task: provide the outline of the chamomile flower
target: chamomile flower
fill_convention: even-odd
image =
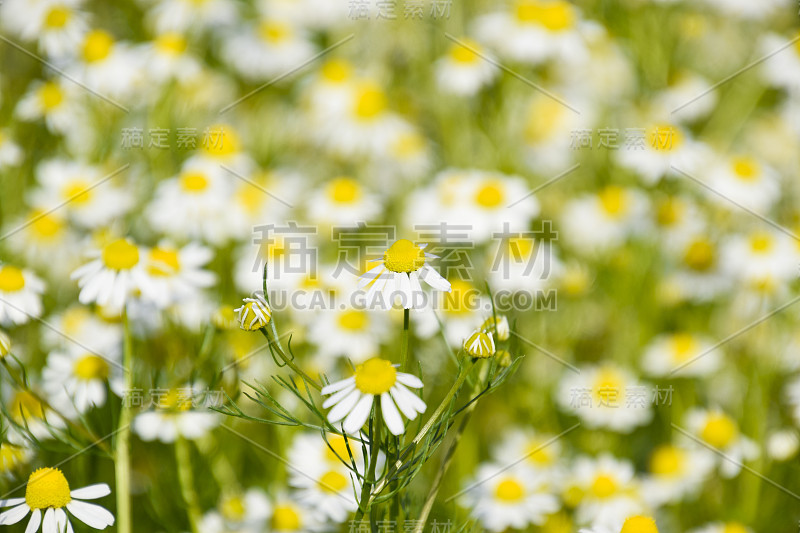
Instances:
[[[690,530],[688,533],[752,533],[752,529],[739,522],[714,522],[701,527]]]
[[[563,264],[556,254],[555,247],[548,241],[539,240],[529,237],[520,235],[502,239],[498,239],[495,245],[495,251],[488,262],[490,284],[493,290],[526,291],[537,291],[550,285],[563,271]]]
[[[657,523],[652,517],[643,515],[635,515],[626,518],[613,526],[606,526],[600,525],[587,529],[580,529],[578,533],[658,533]]]
[[[498,51],[502,56],[518,61],[533,64],[556,58],[567,61],[575,61],[586,55],[586,44],[581,32],[585,31],[577,8],[571,3],[565,0],[518,0],[512,5],[511,12],[501,12],[485,15],[476,19],[476,33],[479,39]]]
[[[436,294],[429,304],[411,315],[416,333],[423,338],[429,338],[439,332],[439,322],[436,317],[437,312],[444,325],[444,335],[450,345],[454,347],[462,347],[464,341],[476,328],[480,326],[484,317],[492,312],[491,301],[473,282],[461,279],[454,278],[449,281],[451,289],[448,293],[441,292]]]
[[[468,486],[463,498],[463,504],[471,509],[471,514],[480,521],[485,528],[494,532],[501,532],[511,528],[523,530],[530,525],[542,525],[546,516],[559,510],[558,499],[548,491],[548,482],[545,476],[540,473],[527,469],[518,467],[507,468],[497,464],[484,464],[479,467],[473,483]]]
[[[22,162],[23,154],[22,150],[17,143],[12,140],[7,130],[0,128],[0,169],[7,167],[13,167],[17,166]]]
[[[50,211],[39,208],[33,208],[17,219],[9,222],[4,228],[8,235],[6,239],[9,247],[25,259],[28,264],[42,271],[52,278],[62,279],[68,277],[68,273],[79,265],[81,260],[79,236],[75,230],[69,226],[68,222],[59,210]]]
[[[0,325],[7,326],[24,324],[31,319],[38,318],[42,313],[41,295],[45,288],[45,283],[28,269],[21,269],[13,265],[5,263],[0,263]]]
[[[703,302],[711,300],[725,293],[732,283],[732,277],[721,257],[722,253],[719,245],[711,236],[704,232],[699,232],[686,239],[682,239],[682,244],[676,247],[675,253],[678,261],[677,270],[668,277],[667,281],[677,290],[679,299],[692,301]]]
[[[380,307],[393,306],[398,296],[404,308],[419,307],[424,296],[420,282],[422,280],[436,290],[447,292],[451,291],[451,284],[427,263],[437,257],[424,251],[427,244],[417,245],[406,239],[401,239],[394,242],[384,253],[382,259],[376,260],[380,263],[362,275],[358,285],[360,289],[369,286],[365,300],[369,304],[376,304]]]
[[[475,331],[464,340],[463,347],[464,351],[472,357],[477,359],[480,358],[488,358],[494,356],[496,349],[492,333],[479,330]]]
[[[110,386],[111,390],[118,394],[122,393],[121,365],[119,349],[102,354],[88,353],[84,349],[74,347],[68,350],[51,352],[48,356],[46,366],[42,371],[43,387],[54,405],[74,407],[79,413],[83,413],[94,407],[102,407],[106,402],[107,397],[106,386]]]
[[[706,116],[713,110],[717,102],[717,94],[711,90],[711,85],[702,77],[696,74],[687,72],[680,72],[670,80],[670,85],[654,97],[654,104],[658,114],[664,116],[670,114],[682,122],[690,122]],[[703,95],[700,99],[697,95]]]
[[[154,26],[157,33],[162,34],[168,32],[183,32],[189,30],[196,32],[201,32],[209,28],[225,28],[235,22],[238,17],[238,7],[236,2],[232,0],[157,0],[148,13],[148,18]]]
[[[635,476],[633,465],[627,461],[617,459],[607,453],[597,458],[579,457],[571,469],[570,476],[564,488],[567,499],[577,505],[576,512],[577,520],[581,523],[589,523],[600,526],[612,528],[629,517],[645,510],[645,505],[641,498],[639,483]]]
[[[800,41],[797,41],[786,49],[787,42],[793,37],[797,37],[797,34],[787,37],[774,34],[769,34],[763,38],[760,48],[763,53],[769,55],[762,66],[762,74],[771,85],[793,91],[800,89]],[[776,50],[782,50],[776,54]]]
[[[120,323],[111,318],[94,312],[89,308],[81,305],[75,304],[50,317],[49,322],[54,328],[43,332],[43,342],[51,351],[65,348],[65,337],[93,352],[98,353],[112,352],[118,349],[122,342],[123,331]]]
[[[652,395],[648,387],[637,380],[632,373],[624,369],[610,364],[583,368],[579,374],[568,370],[561,381],[557,400],[563,409],[579,417],[588,427],[603,428],[622,433],[629,433],[636,427],[648,423],[652,416]]]
[[[205,533],[226,533],[230,532],[255,533],[263,531],[268,520],[273,511],[273,507],[264,491],[258,488],[250,488],[242,494],[228,494],[222,497],[216,509],[204,515],[199,525],[199,529]]]
[[[196,77],[201,69],[201,64],[189,51],[189,44],[186,36],[178,32],[166,32],[155,37],[152,42],[147,44],[145,50],[147,60],[144,68],[148,78],[158,83],[165,83],[175,79],[186,82]]]
[[[94,165],[63,159],[52,159],[40,163],[36,170],[37,180],[40,186],[32,195],[33,204],[40,208],[49,209],[61,208],[69,218],[79,225],[88,228],[99,228],[107,225],[113,220],[123,217],[133,206],[133,199],[130,192],[109,180],[102,169]]]
[[[35,1],[13,0],[4,4],[0,10],[0,20],[9,21],[4,26],[18,34],[22,39],[38,41],[40,49],[49,56],[59,58],[64,56],[66,51],[73,49],[80,41],[87,30],[87,15],[81,9],[84,0],[39,0]]]
[[[71,278],[76,280],[80,289],[79,301],[84,304],[95,303],[119,311],[125,304],[127,299],[147,283],[142,262],[144,251],[131,241],[123,238],[112,241],[106,244],[100,249],[94,249],[88,255],[91,260],[71,273]]]
[[[724,208],[735,211],[742,207],[759,212],[767,212],[780,197],[780,185],[779,178],[776,172],[755,158],[747,156],[722,157],[712,165],[704,174],[703,180],[714,192],[706,191],[709,199]]]
[[[401,435],[406,429],[400,414],[413,421],[417,415],[425,412],[427,406],[419,397],[407,388],[421,389],[423,385],[420,379],[412,375],[397,371],[390,361],[379,358],[372,358],[357,366],[353,377],[327,385],[320,391],[324,395],[332,395],[323,402],[323,409],[331,408],[327,418],[333,425],[344,419],[343,426],[346,433],[353,434],[359,431],[368,419],[374,403],[380,398],[380,403],[382,418],[390,432],[395,435]]]
[[[109,98],[130,99],[144,84],[143,67],[145,63],[143,54],[128,43],[118,41],[107,31],[100,29],[93,29],[85,34],[82,41],[78,46],[69,73],[74,78],[91,89]]]
[[[352,224],[353,221],[372,222],[382,211],[381,201],[377,196],[369,192],[364,184],[352,177],[340,176],[330,180],[311,193],[307,201],[306,209],[310,220],[323,224],[334,225]]]
[[[760,453],[758,446],[750,439],[742,434],[735,420],[723,411],[716,409],[711,410],[693,409],[686,414],[686,424],[689,431],[708,445],[721,452],[725,457],[718,456],[709,450],[705,451],[713,456],[715,463],[719,465],[721,474],[728,479],[739,474],[742,462],[756,459]]]
[[[152,303],[162,309],[188,299],[194,299],[199,295],[201,290],[213,286],[216,281],[216,275],[204,268],[213,257],[213,250],[197,243],[190,243],[180,248],[173,246],[166,241],[148,250],[144,264],[144,271],[148,281],[142,286],[142,301]]]
[[[654,449],[650,455],[649,464],[649,474],[642,482],[642,496],[653,506],[659,506],[680,501],[687,497],[697,496],[702,484],[708,477],[714,466],[713,458],[703,451],[695,448],[666,444]]]
[[[796,430],[790,429],[784,429],[771,432],[768,436],[766,445],[767,455],[772,459],[776,461],[787,461],[795,457],[800,447],[800,440]]]
[[[22,466],[26,464],[33,458],[34,454],[33,450],[20,443],[8,442],[2,442],[0,445],[0,476],[7,477],[11,476]]]
[[[571,201],[566,205],[562,214],[562,230],[566,241],[584,254],[595,254],[621,245],[629,238],[642,230],[647,212],[648,200],[642,193],[635,189],[609,185],[599,191],[599,193],[586,195]]]
[[[92,485],[78,489],[70,490],[69,484],[63,473],[57,468],[43,467],[32,472],[26,485],[25,497],[2,500],[0,506],[13,508],[0,514],[0,525],[9,525],[17,523],[30,514],[32,514],[25,531],[33,533],[39,530],[40,524],[44,533],[57,533],[61,531],[73,531],[68,514],[92,528],[102,530],[114,524],[115,517],[103,507],[83,501],[101,498],[111,493],[109,486],[104,483]]]
[[[244,299],[243,304],[238,308],[234,310],[237,314],[237,318],[240,328],[247,331],[255,331],[265,327],[270,322],[272,314],[272,310],[263,294],[259,293],[255,293],[253,297]]]
[[[554,435],[535,432],[528,429],[515,429],[508,433],[493,450],[492,454],[496,461],[521,460],[526,467],[545,473],[551,479],[558,479],[561,474],[561,467],[560,462],[563,446],[559,439]]]
[[[798,247],[793,238],[775,230],[759,230],[746,235],[737,235],[730,237],[724,245],[722,253],[724,263],[733,276],[751,288],[766,292],[778,292],[790,281],[797,277]]]
[[[316,50],[305,34],[304,30],[287,21],[263,17],[254,28],[239,30],[228,37],[223,45],[222,55],[243,77],[252,81],[264,81],[284,75],[310,59]]]
[[[194,405],[202,396],[202,390],[199,384],[195,383],[193,387],[188,387],[177,389],[169,389],[164,396],[158,398],[157,408],[138,414],[133,421],[133,430],[144,441],[151,441],[158,440],[164,443],[172,443],[180,436],[186,439],[192,440],[201,438],[218,425],[219,419],[216,413],[202,409],[194,409]]]
[[[295,467],[290,470],[289,485],[296,490],[296,497],[306,508],[315,510],[315,514],[324,520],[332,521],[336,523],[344,522],[358,506],[354,493],[360,489],[360,482],[343,463],[334,463],[311,456],[303,458],[302,463],[294,463]]]
[[[46,81],[37,81],[33,83],[17,105],[15,112],[17,117],[25,121],[33,121],[44,119],[48,129],[54,133],[66,133],[75,128],[75,122],[81,118],[82,111],[77,101],[76,87],[74,83],[58,78]]]
[[[635,142],[616,152],[618,162],[623,166],[638,174],[646,185],[651,185],[656,183],[666,176],[675,174],[674,167],[688,174],[694,174],[699,168],[707,156],[706,151],[702,145],[694,141],[684,129],[676,125],[667,123],[653,125],[645,129],[639,143]]]
[[[465,96],[471,96],[493,81],[499,73],[499,69],[494,62],[494,57],[477,43],[467,38],[458,43],[453,43],[447,55],[437,60],[435,67],[438,86],[443,91]]]
[[[721,361],[721,352],[712,342],[700,336],[685,332],[661,335],[655,338],[645,349],[642,361],[642,367],[646,373],[652,376],[662,377],[677,376],[700,377],[706,376],[717,370]]]
[[[361,363],[377,353],[380,346],[379,341],[387,331],[386,314],[379,311],[348,307],[320,311],[317,319],[309,327],[307,339],[317,347],[317,357],[329,361],[339,356],[345,356],[357,363]]]

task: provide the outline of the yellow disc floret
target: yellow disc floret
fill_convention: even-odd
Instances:
[[[46,82],[39,88],[38,93],[39,100],[43,108],[47,111],[53,110],[61,104],[64,97],[64,93],[58,84],[54,82]]]
[[[391,271],[400,273],[404,272],[406,273],[418,270],[425,264],[425,257],[423,249],[407,239],[401,239],[394,242],[384,254],[384,264],[387,269]]]
[[[738,431],[736,424],[730,417],[723,413],[718,412],[709,414],[706,423],[701,432],[701,438],[716,448],[725,448],[736,438]]]
[[[295,531],[300,529],[301,523],[300,516],[296,510],[290,505],[285,504],[276,506],[273,512],[271,523],[271,529],[274,531]]]
[[[319,487],[327,492],[334,493],[342,492],[348,485],[348,479],[341,473],[332,469],[321,476],[318,482]]]
[[[63,474],[59,469],[46,467],[38,469],[31,474],[28,481],[25,496],[26,503],[32,509],[63,508],[71,501],[69,485]]]
[[[84,60],[88,63],[93,63],[101,61],[107,58],[111,53],[114,43],[112,36],[108,33],[102,30],[94,30],[89,33],[84,42],[82,51]]]
[[[366,394],[379,395],[389,391],[395,383],[397,379],[397,372],[390,361],[379,358],[372,358],[361,364],[356,367],[355,378],[356,387],[362,392]]]
[[[179,255],[177,251],[173,249],[164,247],[156,247],[151,250],[149,256],[150,263],[148,271],[151,275],[158,276],[168,276],[174,274],[179,271],[180,267]]]
[[[106,379],[109,375],[109,365],[104,359],[96,355],[89,354],[77,360],[74,367],[74,372],[77,377],[83,380]]]
[[[46,13],[44,24],[47,28],[54,29],[59,29],[65,27],[71,16],[71,13],[68,8],[58,5],[51,7],[47,14]]]
[[[495,488],[495,497],[499,500],[506,502],[517,502],[524,498],[525,492],[524,487],[518,480],[508,477],[499,482]]]
[[[385,93],[378,87],[372,84],[366,84],[356,93],[355,110],[355,115],[360,119],[367,120],[375,118],[385,111],[388,105]]]
[[[341,313],[338,320],[339,326],[343,329],[349,331],[363,331],[368,322],[366,313],[361,310],[348,310]]]
[[[483,184],[478,190],[475,195],[475,200],[478,205],[485,208],[497,208],[504,202],[504,190],[501,182],[495,180],[491,180]]]
[[[605,474],[600,474],[593,480],[590,491],[596,498],[603,499],[613,496],[618,490],[618,486],[616,481],[612,476]]]
[[[209,181],[205,174],[198,172],[186,172],[180,176],[180,183],[183,190],[190,193],[198,193],[206,190],[209,184]]]
[[[680,449],[671,445],[664,445],[655,450],[650,459],[650,469],[653,474],[665,477],[671,477],[679,474],[683,471],[685,460],[685,453]]]
[[[25,279],[21,270],[16,267],[8,265],[0,266],[0,291],[7,292],[16,292],[23,289],[25,285]]]
[[[347,204],[357,201],[361,195],[361,191],[358,182],[352,178],[344,177],[339,177],[332,180],[331,181],[328,186],[328,191],[330,198],[337,203]]]
[[[102,259],[108,269],[117,270],[126,270],[135,266],[139,261],[139,251],[137,247],[124,239],[119,239],[105,246],[102,253]]]
[[[649,517],[639,515],[628,518],[624,523],[620,533],[658,533],[658,530],[655,521]]]

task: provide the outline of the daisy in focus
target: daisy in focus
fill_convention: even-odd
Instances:
[[[9,525],[18,523],[30,513],[31,517],[26,528],[26,532],[33,533],[39,530],[40,524],[44,533],[58,533],[63,531],[72,532],[73,528],[70,522],[69,515],[95,529],[102,530],[114,524],[115,520],[113,515],[103,507],[83,501],[96,499],[109,495],[111,491],[108,485],[103,483],[92,485],[70,491],[69,483],[61,471],[56,468],[45,467],[35,470],[29,477],[24,498],[13,498],[0,501],[0,506],[13,508],[0,514],[0,525]]]
[[[377,260],[380,264],[372,268],[360,277],[359,289],[369,286],[366,295],[366,303],[376,304],[380,307],[391,307],[399,297],[403,307],[407,309],[419,307],[424,299],[420,280],[424,281],[433,288],[440,291],[450,292],[451,284],[427,263],[437,257],[424,251],[426,244],[418,245],[406,239],[397,240],[384,252],[383,259]]]
[[[216,275],[204,268],[213,257],[214,253],[211,249],[197,243],[191,243],[179,248],[165,242],[147,251],[147,255],[144,261],[144,272],[148,280],[142,287],[142,301],[151,303],[162,310],[179,302],[197,297],[201,290],[213,286],[216,281]]]
[[[41,294],[44,292],[45,286],[44,282],[30,271],[26,269],[21,269],[13,265],[0,263],[0,325],[6,326],[19,325],[41,316],[42,312]]]
[[[382,418],[392,435],[400,435],[406,430],[400,413],[410,420],[414,420],[418,414],[423,414],[428,406],[408,388],[419,389],[424,385],[416,376],[398,371],[390,361],[379,358],[372,358],[356,367],[354,376],[323,387],[321,392],[323,396],[332,395],[323,402],[323,409],[331,408],[328,414],[328,422],[335,424],[344,418],[343,427],[347,434],[355,434],[363,427],[370,415],[373,406],[379,397]]]

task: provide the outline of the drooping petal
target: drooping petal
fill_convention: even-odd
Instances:
[[[412,289],[409,277],[407,274],[404,274],[395,279],[399,281],[397,289],[402,296],[404,308],[408,309],[412,308],[414,299],[413,296]]]
[[[35,533],[39,528],[41,524],[42,520],[42,514],[40,509],[34,510],[26,528],[25,533]]]
[[[402,402],[407,404],[412,408],[419,413],[425,413],[427,406],[424,401],[411,391],[398,382],[394,386],[400,395],[396,400],[398,403]]]
[[[355,389],[331,409],[328,414],[328,420],[332,423],[336,423],[350,413],[359,401],[362,394],[358,389]]]
[[[362,397],[355,406],[345,420],[344,425],[344,430],[346,433],[353,434],[360,430],[369,417],[370,412],[373,402],[374,396],[367,394]]]
[[[13,499],[0,500],[0,507],[9,507],[18,505],[21,503],[25,502],[25,498],[11,498]]]
[[[322,405],[323,409],[326,409],[338,403],[353,391],[355,387],[354,384],[350,386],[337,392],[325,400]]]
[[[67,515],[63,508],[57,508],[55,512],[56,525],[59,533],[66,533],[66,526],[68,522]]]
[[[411,374],[401,372],[397,372],[397,380],[407,386],[413,388],[422,388],[423,384],[421,380],[417,377]]]
[[[49,508],[45,511],[42,528],[43,533],[58,533],[57,528],[55,517],[55,513],[53,508]]]
[[[434,269],[426,264],[420,271],[420,278],[435,289],[446,292],[450,292],[451,288],[451,284]]]
[[[370,283],[375,280],[379,277],[384,268],[383,264],[381,263],[366,272],[359,277],[358,288],[362,289]]]
[[[404,398],[406,398],[396,385],[389,390],[397,406],[404,416],[410,420],[414,420],[418,414],[411,403]]]
[[[336,392],[345,388],[350,384],[355,383],[355,377],[351,377],[346,379],[335,382],[326,386],[322,388],[321,393],[323,395],[327,395]]]
[[[77,500],[72,500],[66,507],[72,515],[86,524],[96,529],[104,529],[108,526],[114,524],[114,516],[107,510],[101,506],[84,502]]]
[[[404,424],[396,406],[389,393],[383,393],[381,396],[381,411],[384,420],[390,432],[394,435],[399,435],[403,433],[404,429]]]
[[[110,487],[104,483],[100,483],[73,490],[70,494],[72,498],[83,499],[94,499],[104,497],[111,493]]]
[[[0,514],[0,525],[9,525],[14,524],[22,520],[31,510],[29,506],[25,503],[21,504]]]

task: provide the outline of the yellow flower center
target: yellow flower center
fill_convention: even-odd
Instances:
[[[112,36],[108,33],[102,30],[94,30],[88,34],[84,42],[82,51],[84,60],[88,63],[93,63],[101,61],[107,58],[111,53],[114,43]]]
[[[659,533],[655,522],[652,518],[643,516],[634,516],[627,519],[624,523],[620,533]]]
[[[475,300],[473,299],[477,297],[477,291],[471,283],[463,280],[451,280],[451,292],[444,294],[443,307],[444,312],[450,315],[465,315],[474,311]]]
[[[285,24],[273,21],[263,21],[259,26],[259,33],[262,39],[270,43],[275,44],[288,40],[292,33],[291,27]]]
[[[19,268],[8,265],[0,266],[0,291],[7,292],[15,292],[23,289],[25,285],[25,279],[23,273]]]
[[[735,157],[732,162],[732,169],[738,178],[743,181],[748,181],[748,182],[757,180],[761,172],[758,162],[753,157]]]
[[[206,190],[209,184],[208,178],[202,172],[187,172],[180,176],[180,183],[183,190],[189,193],[199,193]]]
[[[192,407],[192,391],[188,389],[179,390],[177,389],[170,389],[167,393],[158,399],[158,407],[165,410],[177,412],[184,412],[190,410]]]
[[[450,48],[450,57],[455,61],[459,63],[470,64],[477,61],[481,58],[476,52],[480,50],[480,48],[478,44],[471,40],[466,39]]]
[[[562,31],[573,27],[575,23],[575,12],[571,5],[567,2],[563,0],[547,1],[539,1],[523,0],[517,3],[516,10],[516,16],[518,21],[525,23],[531,23],[538,24],[551,31]]]
[[[496,499],[506,502],[517,502],[524,498],[525,492],[524,487],[518,480],[508,477],[498,483],[495,489],[495,495]]]
[[[379,358],[372,358],[361,364],[356,367],[355,376],[355,383],[357,388],[362,392],[366,394],[379,395],[389,391],[396,381],[398,373],[390,361]]]
[[[608,474],[599,474],[594,480],[590,489],[592,494],[596,497],[602,499],[608,498],[615,494],[618,490],[618,486],[616,480]]]
[[[394,142],[391,148],[391,151],[394,156],[398,158],[409,158],[422,152],[425,146],[423,138],[418,133],[411,133],[403,134]]]
[[[217,124],[209,127],[206,139],[206,142],[202,143],[202,147],[207,154],[218,157],[225,157],[239,152],[240,148],[239,138],[235,131],[230,126]]]
[[[365,84],[356,95],[355,107],[354,111],[357,118],[364,120],[372,119],[378,116],[385,111],[388,106],[386,95],[380,88],[372,84]]]
[[[53,6],[46,15],[44,23],[47,28],[54,29],[63,28],[70,19],[71,13],[65,6]]]
[[[338,59],[334,59],[325,63],[322,68],[321,71],[323,78],[332,82],[342,82],[350,78],[352,73],[352,66],[346,61]]]
[[[78,205],[84,205],[91,201],[92,197],[91,185],[86,181],[82,179],[75,179],[67,183],[62,190],[62,196],[67,199],[72,203]]]
[[[301,522],[299,513],[290,505],[279,505],[275,507],[271,520],[271,529],[277,531],[295,531],[300,529]]]
[[[355,202],[361,195],[360,187],[357,181],[351,178],[345,177],[339,177],[332,180],[331,181],[328,186],[328,194],[335,202],[345,204]]]
[[[763,233],[758,233],[750,236],[750,246],[752,251],[756,253],[762,254],[770,252],[773,248],[774,242],[772,238],[769,234]]]
[[[118,239],[105,246],[102,253],[102,259],[107,268],[114,270],[127,270],[139,263],[139,251],[137,247],[124,239]]]
[[[39,101],[46,112],[54,109],[62,103],[64,96],[63,92],[57,83],[53,82],[47,82],[39,88],[38,93]]]
[[[707,240],[696,240],[690,244],[686,251],[684,258],[684,262],[692,269],[700,272],[707,271],[713,267],[715,263],[715,248],[713,244]]]
[[[20,391],[15,394],[10,403],[10,414],[17,420],[36,418],[40,419],[44,418],[44,407],[37,397],[33,393],[25,391]]]
[[[501,182],[492,180],[480,187],[475,196],[475,200],[477,204],[485,208],[495,208],[501,205],[504,200],[504,189]]]
[[[347,477],[338,471],[331,470],[321,476],[318,482],[319,487],[325,492],[334,493],[340,492],[348,487],[349,481]]]
[[[331,462],[336,463],[340,462],[339,458],[348,459],[350,454],[348,453],[347,444],[343,436],[333,435],[328,438],[328,446],[326,446],[325,455],[326,459]],[[352,442],[350,446],[351,453],[355,454],[356,450]]]
[[[734,421],[728,416],[723,413],[713,413],[708,416],[706,423],[701,432],[701,438],[714,447],[721,449],[726,447],[735,439],[738,434],[738,429]]]
[[[651,128],[649,134],[650,144],[654,150],[661,151],[672,151],[678,149],[684,142],[683,136],[679,129],[670,125],[659,125]]]
[[[399,239],[390,246],[384,254],[384,264],[387,269],[393,272],[406,273],[418,270],[424,266],[425,262],[424,250],[409,240],[405,239]]]
[[[234,522],[240,521],[245,516],[246,510],[243,499],[239,496],[233,496],[223,500],[220,511],[223,516],[227,519]]]
[[[86,355],[78,360],[75,364],[74,369],[75,375],[82,380],[105,379],[109,376],[109,364],[102,358],[95,355]]]
[[[630,200],[627,191],[618,186],[612,185],[604,188],[599,194],[600,203],[604,211],[610,216],[614,218],[618,218],[625,214],[629,208]]]
[[[684,361],[698,351],[698,344],[693,335],[686,333],[679,333],[673,335],[671,338],[671,342],[674,358],[678,361]]]
[[[658,204],[656,216],[657,223],[661,226],[667,227],[672,226],[681,220],[684,210],[684,206],[678,199],[670,198]]]
[[[603,369],[598,374],[594,383],[593,392],[596,400],[604,405],[611,406],[619,406],[624,393],[625,383],[623,377],[617,372],[611,369]]]
[[[64,475],[59,469],[46,467],[35,470],[30,476],[27,485],[25,496],[26,503],[32,509],[63,508],[71,501],[69,485]]]
[[[350,331],[363,331],[368,322],[366,312],[359,310],[349,310],[340,314],[338,320],[339,325],[342,329]]]
[[[509,255],[513,260],[518,262],[526,259],[530,257],[534,248],[534,241],[532,238],[522,237],[513,237],[508,239],[506,244]]]
[[[528,447],[527,460],[541,466],[549,465],[553,463],[555,458],[547,446],[547,442],[538,439],[531,442]]]
[[[38,237],[45,238],[51,238],[56,236],[64,227],[64,223],[56,217],[45,212],[39,209],[35,209],[30,214],[30,219],[35,220],[31,225],[32,230]]]
[[[685,456],[684,452],[675,446],[666,445],[660,447],[655,450],[650,459],[650,469],[652,473],[660,476],[669,477],[677,475],[683,472],[685,461]]]
[[[530,106],[527,115],[524,132],[526,140],[531,143],[536,143],[552,137],[556,131],[561,131],[559,127],[563,122],[566,115],[565,108],[558,102],[546,97],[537,97]]]
[[[22,462],[26,455],[26,451],[25,448],[8,443],[2,443],[0,446],[0,471],[7,471],[12,469]]]
[[[151,250],[149,256],[150,263],[147,271],[152,275],[157,276],[169,276],[177,273],[180,269],[179,255],[177,251],[173,249],[161,247],[156,247]]]
[[[188,44],[186,39],[181,34],[174,32],[170,32],[158,36],[155,40],[155,45],[158,50],[164,53],[177,56],[182,54],[186,51]]]
[[[748,531],[743,525],[733,522],[725,524],[723,528],[722,533],[748,533]]]

